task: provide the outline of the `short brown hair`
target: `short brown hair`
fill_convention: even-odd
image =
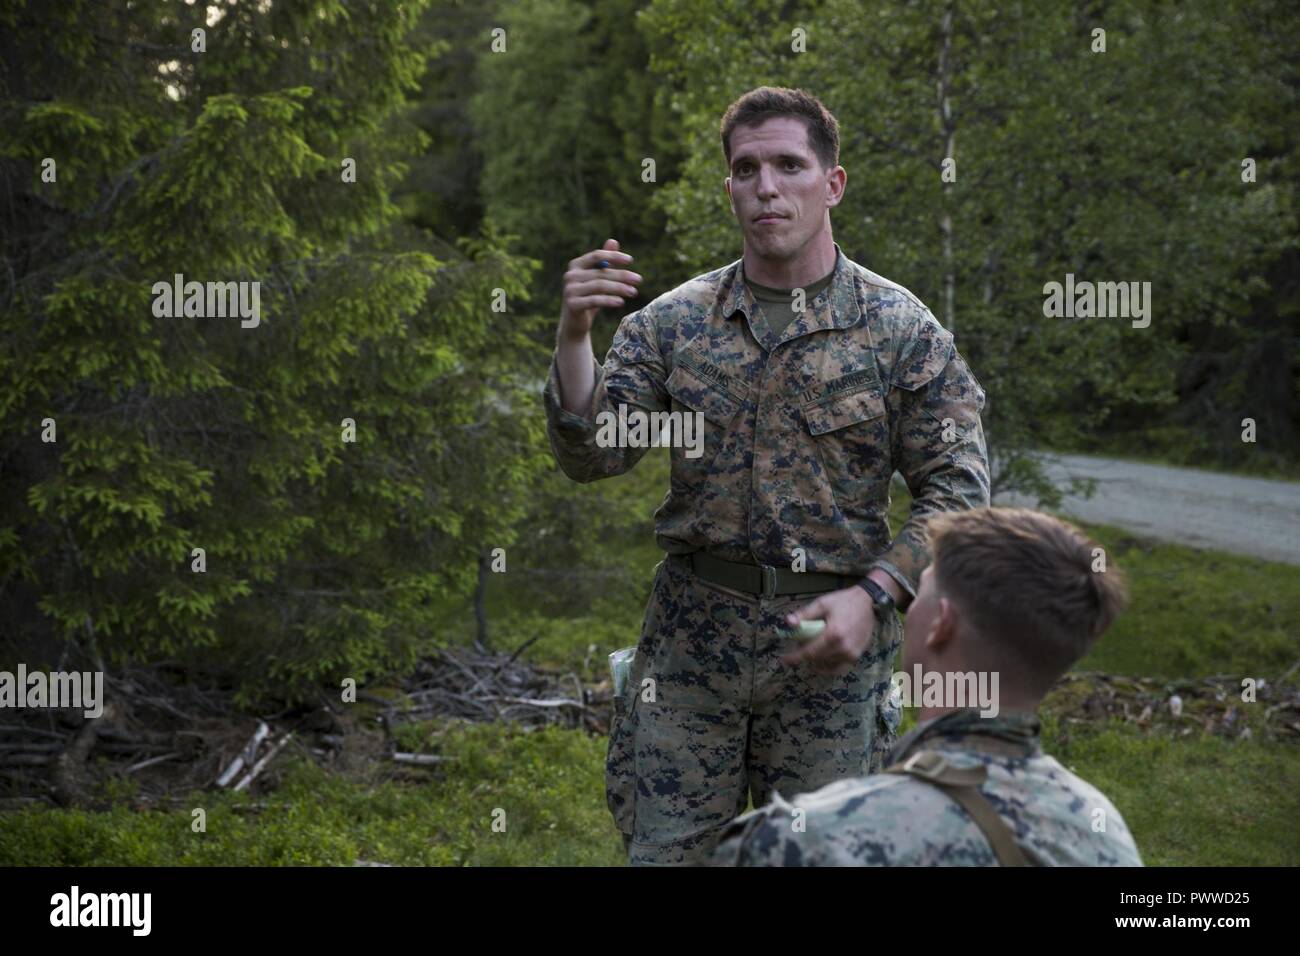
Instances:
[[[804,121],[809,146],[825,170],[838,166],[839,146],[839,129],[837,120],[816,97],[800,89],[763,86],[747,92],[729,106],[722,118],[720,131],[727,168],[731,166],[731,135],[738,125],[757,125],[768,119],[779,116],[794,116]]]
[[[1026,686],[1044,694],[1089,648],[1114,620],[1127,603],[1127,588],[1123,572],[1106,559],[1103,570],[1093,570],[1099,545],[1074,525],[1046,514],[1019,508],[982,508],[938,515],[928,522],[933,548],[933,573],[940,592],[956,602],[990,656],[1017,668]]]

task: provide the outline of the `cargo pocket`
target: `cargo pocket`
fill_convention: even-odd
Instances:
[[[697,487],[709,477],[716,459],[725,442],[732,423],[747,398],[747,388],[730,376],[710,376],[707,371],[711,366],[692,353],[683,353],[664,385],[671,398],[671,410],[675,415],[672,453],[672,480],[690,488]],[[691,439],[691,447],[684,447],[686,438]],[[692,416],[692,421],[686,426],[685,416]]]
[[[879,383],[859,389],[813,400],[802,405],[804,419],[839,509],[847,513],[859,513],[879,502],[878,486],[892,476],[892,462],[885,396]]]
[[[658,703],[641,702],[636,712],[638,725],[635,744],[638,786],[634,810],[634,832],[631,855],[633,864],[672,865],[705,862],[722,829],[744,810],[748,796],[746,754],[748,724],[742,717],[721,721],[714,715],[668,705],[661,698]]]

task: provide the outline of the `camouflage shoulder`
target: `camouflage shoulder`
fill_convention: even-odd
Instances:
[[[880,774],[873,778],[874,785],[826,807],[810,806],[807,824],[819,865],[863,867],[930,865],[988,865],[994,861],[986,842],[958,804],[933,784],[902,774]]]
[[[768,865],[756,851],[757,847],[770,845],[774,834],[790,830],[794,815],[792,806],[774,791],[772,800],[762,807],[748,811],[735,819],[723,829],[719,842],[710,862],[714,866]]]
[[[670,312],[676,309],[702,310],[706,312],[712,307],[720,289],[735,272],[739,264],[738,261],[717,269],[695,276],[664,292],[651,301],[646,308],[654,308],[660,311]]]
[[[913,391],[928,383],[946,366],[954,351],[953,335],[944,328],[928,307],[908,289],[861,266],[857,266],[866,291],[864,305],[873,338],[888,364],[888,378],[892,385]]]
[[[787,801],[778,796],[774,802],[738,818],[725,833],[717,854],[718,865],[795,867],[800,866],[860,865],[859,854],[863,847],[878,844],[876,851],[867,851],[868,862],[879,862],[891,851],[883,829],[874,825],[877,814],[893,822],[901,798],[905,806],[909,780],[905,777],[879,775],[841,780],[815,791],[796,794]],[[855,827],[857,835],[867,839],[845,842],[846,826]]]
[[[729,265],[698,275],[659,295],[642,308],[645,318],[655,329],[662,341],[671,342],[684,329],[692,329],[709,315],[717,301],[720,290],[735,273],[739,265],[738,260]]]
[[[627,340],[653,341],[657,349],[661,350],[674,339],[684,320],[707,314],[714,301],[720,276],[726,270],[717,270],[693,278],[659,295],[636,310],[625,315],[615,333],[615,345]]]
[[[917,296],[904,286],[886,278],[857,263],[853,263],[867,290],[867,304],[869,308],[875,306],[888,310],[892,314],[918,319],[930,314],[930,310]]]
[[[1070,862],[1091,865],[1145,866],[1132,833],[1117,807],[1104,793],[1084,779],[1063,766],[1054,756],[1043,754],[1038,759],[1050,779],[1065,786],[1068,793],[1068,806],[1062,801],[1064,809],[1072,819],[1081,820],[1078,829],[1086,837],[1072,841],[1071,850],[1073,857]]]

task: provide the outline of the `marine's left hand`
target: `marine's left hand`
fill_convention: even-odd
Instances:
[[[806,661],[816,673],[841,676],[849,672],[869,647],[874,632],[875,622],[874,606],[870,596],[863,588],[854,585],[846,589],[825,593],[786,617],[787,623],[795,629],[801,620],[823,619],[826,625],[821,634],[803,646],[781,658],[782,664],[793,665]]]

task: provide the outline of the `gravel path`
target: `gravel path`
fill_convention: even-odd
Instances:
[[[1063,455],[1050,457],[1046,472],[1060,485],[1068,475],[1097,479],[1093,498],[1067,497],[1059,511],[1080,520],[1122,526],[1136,534],[1191,545],[1300,565],[1300,483],[1245,477],[1081,455]],[[1033,506],[1033,502],[1016,495],[997,495],[994,504]]]

